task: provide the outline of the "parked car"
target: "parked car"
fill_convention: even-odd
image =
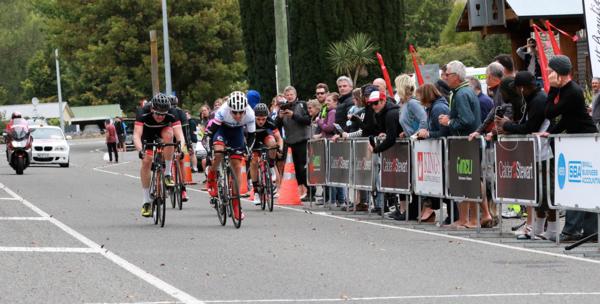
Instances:
[[[33,138],[32,145],[32,163],[45,164],[58,164],[62,167],[69,167],[70,155],[70,147],[62,131],[59,127],[51,126],[43,126],[39,127],[31,127],[31,134]]]

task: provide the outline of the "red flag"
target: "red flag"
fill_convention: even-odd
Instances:
[[[557,42],[553,32],[551,23],[547,20],[545,22],[546,32],[549,38],[552,45],[553,51],[555,55],[562,55],[560,48]]]
[[[540,34],[541,29],[535,24],[533,24],[533,26],[535,34],[536,43],[538,47],[536,48],[538,53],[538,57],[543,80],[544,84],[544,91],[549,92],[550,87],[548,78],[548,74],[547,70],[548,64]]]
[[[378,59],[383,76],[386,83],[387,88],[389,93],[389,96],[392,97],[394,96],[393,89],[389,75],[389,74],[385,65],[384,62],[383,58],[381,54],[377,52],[376,55]]]
[[[575,35],[571,35],[564,31],[558,28],[552,24],[548,21],[546,21],[546,26],[550,31],[550,27],[551,28],[558,31],[558,32],[572,40],[573,42],[577,42],[579,38],[575,33]]]
[[[409,50],[411,54],[412,58],[413,64],[417,78],[419,86],[423,85],[424,83],[423,77],[418,63],[417,60],[418,55],[413,45],[411,45],[413,44],[409,45]]]

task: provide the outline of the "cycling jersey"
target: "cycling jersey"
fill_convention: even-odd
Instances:
[[[186,146],[190,147],[191,145],[189,130],[189,123],[187,117],[187,116],[184,110],[178,107],[174,107],[174,108],[177,114],[177,117],[181,123],[181,124]],[[175,137],[174,139],[174,143],[176,141]]]
[[[153,112],[151,103],[147,103],[143,108],[138,109],[136,117],[135,126],[143,126],[142,141],[153,142],[157,139],[161,137],[161,133],[164,127],[172,127],[176,126],[181,125],[178,115],[174,109],[169,109],[164,118],[163,121],[159,122],[156,121],[153,116]]]
[[[245,114],[240,122],[236,121],[231,114],[231,110],[227,104],[223,104],[217,111],[214,118],[214,123],[218,125],[223,125],[230,128],[242,127],[245,126],[246,128],[246,132],[251,133],[255,133],[255,117],[254,112],[250,106],[246,106],[245,110]]]
[[[212,138],[212,143],[214,144],[225,145],[235,150],[238,155],[246,152],[246,145],[244,139],[244,126],[250,140],[248,145],[252,145],[253,140],[256,129],[254,112],[248,105],[245,110],[245,113],[240,122],[236,121],[231,114],[231,110],[227,104],[224,104],[218,109],[216,113],[210,129],[214,131]]]
[[[267,117],[267,119],[263,126],[258,126],[256,123],[256,130],[255,132],[256,136],[255,138],[256,142],[266,144],[267,139],[268,139],[270,135],[271,137],[277,132],[278,134],[278,130],[276,126],[274,121],[271,118]]]

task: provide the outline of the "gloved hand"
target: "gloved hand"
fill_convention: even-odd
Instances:
[[[186,145],[184,143],[181,148],[182,154],[184,154],[188,153],[188,150]]]
[[[138,151],[138,157],[142,160],[143,160],[145,155],[144,151]]]

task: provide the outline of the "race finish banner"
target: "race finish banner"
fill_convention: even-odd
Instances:
[[[469,142],[468,137],[447,137],[446,153],[447,175],[447,190],[446,197],[454,199],[465,199],[477,201],[482,201],[481,191],[482,173],[482,152],[484,148],[484,142],[482,136]]]
[[[335,142],[329,142],[329,161],[328,180],[328,185],[337,186],[342,186],[347,187],[351,182],[351,153],[352,141],[337,141]]]
[[[407,140],[399,140],[390,148],[381,153],[380,187],[379,191],[389,193],[401,193],[405,194],[410,193],[411,189],[410,154],[410,142]]]
[[[412,160],[412,179],[415,194],[436,197],[444,197],[444,186],[443,179],[444,171],[442,166],[443,158],[443,141],[440,139],[432,139],[430,140],[421,140],[413,141]]]
[[[501,203],[514,203],[532,206],[538,206],[536,189],[537,185],[536,175],[538,174],[536,160],[537,151],[536,146],[536,138],[532,137],[506,137],[500,136],[494,146],[495,152],[496,187],[494,201]]]
[[[325,139],[321,139],[317,140],[308,140],[307,150],[308,168],[307,172],[308,184],[311,186],[316,186],[325,185],[327,182],[327,143]]]
[[[369,143],[368,139],[357,139],[352,141],[353,143],[353,151],[354,155],[353,160],[353,188],[361,190],[372,190],[374,178],[373,177],[373,157],[372,153],[369,149]]]
[[[555,168],[554,195],[553,204],[562,209],[570,209],[585,210],[593,212],[600,213],[600,200],[597,198],[600,193],[600,160],[597,155],[600,155],[600,139],[598,134],[592,135],[574,134],[572,135],[558,135],[554,136],[555,150]]]

